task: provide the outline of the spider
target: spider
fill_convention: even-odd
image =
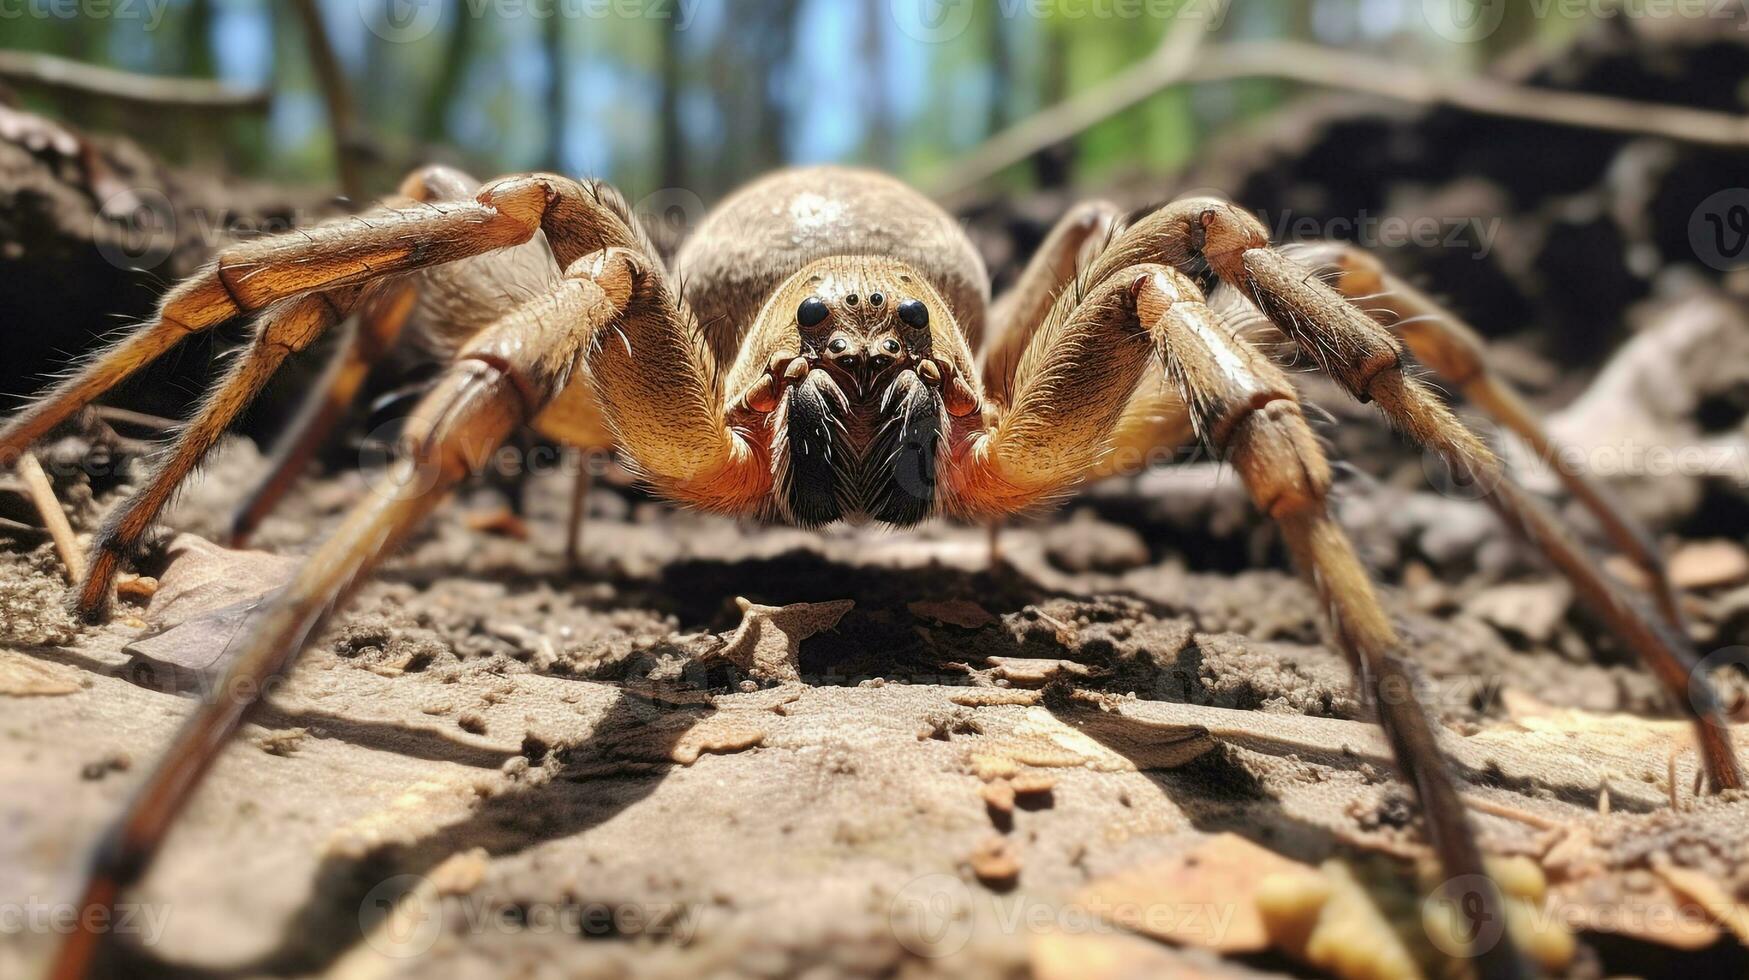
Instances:
[[[337,604],[479,464],[522,427],[579,449],[614,449],[664,498],[703,510],[816,526],[842,521],[911,525],[935,514],[989,522],[1048,503],[1194,431],[1235,470],[1323,603],[1329,641],[1348,658],[1426,815],[1429,837],[1449,879],[1484,873],[1479,852],[1427,717],[1414,701],[1398,638],[1346,536],[1327,511],[1331,470],[1285,374],[1236,328],[1230,305],[1249,304],[1343,388],[1441,459],[1545,554],[1690,712],[1712,786],[1741,787],[1742,777],[1713,695],[1695,666],[1654,547],[1588,478],[1562,472],[1617,545],[1653,574],[1662,619],[1611,581],[1407,366],[1404,349],[1536,446],[1549,445],[1532,415],[1486,368],[1475,334],[1360,252],[1338,245],[1276,249],[1256,217],[1218,198],[1181,199],[1132,220],[1103,201],[1077,206],[1056,225],[1009,292],[991,303],[985,266],[957,222],[896,178],[838,167],[787,170],[749,184],[714,210],[666,269],[621,195],[605,183],[532,173],[480,184],[452,169],[425,168],[406,179],[396,197],[369,213],[230,248],[164,296],[157,316],[96,356],[0,429],[0,459],[8,459],[182,338],[240,316],[259,316],[253,339],[147,480],[101,527],[75,606],[90,619],[104,616],[116,574],[175,490],[286,358],[341,322],[356,320],[332,370],[236,525],[241,539],[284,492],[377,358],[411,321],[448,364],[408,419],[394,473],[399,491],[367,494],[270,603],[230,664],[223,688],[239,695],[203,702],[98,846],[82,902],[106,909],[146,870],[169,827],[269,679],[283,673]],[[59,951],[54,976],[83,976],[100,950],[98,933],[76,932]],[[1484,976],[1521,976],[1528,968],[1506,943],[1472,951]],[[1498,916],[1498,896],[1486,890],[1460,906],[1471,915]],[[1220,285],[1233,301],[1209,305],[1196,275]],[[582,520],[573,498],[572,545]]]

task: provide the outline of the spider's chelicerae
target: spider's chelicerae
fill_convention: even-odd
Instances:
[[[1539,448],[1548,443],[1529,413],[1486,369],[1475,336],[1365,256],[1337,245],[1278,251],[1254,216],[1219,199],[1181,199],[1129,223],[1107,203],[1081,205],[1055,227],[1010,293],[990,303],[986,270],[961,228],[941,209],[891,177],[824,167],[781,172],[733,194],[705,221],[667,270],[622,199],[610,186],[539,173],[479,184],[449,169],[424,169],[402,184],[401,198],[367,214],[231,248],[164,297],[158,316],[100,354],[0,430],[0,458],[8,458],[183,338],[241,315],[260,314],[255,337],[153,473],[101,529],[76,605],[88,618],[104,615],[116,574],[176,488],[286,358],[352,316],[358,321],[269,478],[238,517],[241,538],[282,493],[375,359],[411,319],[450,363],[408,421],[400,466],[409,492],[367,495],[272,602],[228,668],[225,691],[255,691],[286,668],[336,604],[485,457],[523,426],[569,446],[616,451],[662,495],[687,506],[816,526],[841,520],[910,525],[935,514],[991,521],[1038,505],[1195,433],[1231,464],[1323,600],[1331,642],[1349,658],[1427,815],[1429,834],[1450,878],[1481,874],[1481,860],[1426,717],[1410,698],[1397,637],[1345,535],[1328,514],[1329,467],[1284,374],[1209,306],[1192,274],[1210,274],[1246,300],[1345,389],[1439,457],[1545,553],[1692,713],[1711,784],[1738,788],[1743,778],[1689,650],[1654,549],[1589,480],[1564,470],[1570,489],[1595,511],[1614,542],[1653,575],[1660,611],[1649,615],[1503,474],[1493,454],[1404,366],[1404,349]],[[145,870],[171,822],[242,719],[249,701],[233,696],[204,702],[100,846],[84,902],[107,907]],[[98,935],[81,931],[61,951],[58,976],[88,969]],[[1483,975],[1513,976],[1525,969],[1507,943],[1476,952]],[[1495,896],[1483,893],[1464,910],[1496,916]]]

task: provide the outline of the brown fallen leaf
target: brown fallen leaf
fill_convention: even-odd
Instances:
[[[172,626],[209,612],[259,597],[283,585],[291,576],[297,565],[297,559],[263,552],[228,549],[194,535],[185,533],[177,536],[168,547],[169,564],[159,579],[147,611],[148,618],[161,626]]]
[[[1093,881],[1078,893],[1076,903],[1097,910],[1115,925],[1177,944],[1197,946],[1223,953],[1252,953],[1269,948],[1270,939],[1255,899],[1266,878],[1278,875],[1318,876],[1313,868],[1277,854],[1233,833],[1222,833],[1181,854],[1137,866]]]
[[[965,599],[950,599],[946,600],[920,600],[909,603],[907,607],[914,615],[938,623],[972,629],[980,628],[995,621],[996,617],[978,603]]]
[[[0,695],[13,696],[57,696],[75,693],[83,689],[85,682],[78,670],[67,665],[40,660],[15,651],[0,650]]]
[[[713,658],[728,660],[756,679],[768,682],[791,682],[799,680],[799,646],[801,642],[821,632],[834,628],[855,603],[850,599],[813,603],[797,603],[784,606],[770,606],[753,603],[743,597],[737,597],[736,602],[742,612],[742,622]]]
[[[228,660],[228,655],[247,634],[248,625],[263,605],[263,596],[255,596],[178,621],[169,628],[135,640],[123,647],[122,652],[134,657],[136,662],[150,664],[167,675],[153,678],[155,685],[165,689],[184,689],[206,685],[218,679]]]

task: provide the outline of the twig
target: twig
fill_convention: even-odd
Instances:
[[[26,452],[18,460],[17,469],[48,533],[52,537],[69,581],[76,584],[85,577],[84,555],[48,478],[34,454]]]
[[[949,197],[968,189],[999,172],[1073,136],[1182,80],[1192,67],[1193,58],[1205,34],[1203,19],[1183,18],[1175,21],[1157,48],[1142,61],[1099,84],[1036,113],[986,140],[946,171],[940,179],[923,183],[937,197]]]
[[[1207,48],[1193,59],[1168,42],[1148,58],[1101,84],[1046,109],[990,138],[927,185],[938,198],[953,196],[1055,144],[1060,143],[1177,83],[1272,78],[1361,92],[1420,105],[1446,105],[1474,113],[1630,134],[1662,137],[1686,143],[1734,148],[1749,146],[1749,118],[1739,115],[1515,84],[1485,77],[1443,78],[1388,60],[1339,52],[1308,43],[1289,41],[1233,42]]]
[[[355,203],[363,201],[365,196],[362,154],[363,145],[347,81],[334,50],[319,8],[315,0],[295,0],[294,4],[304,31],[310,62],[323,95],[333,139],[339,180],[343,193]]]
[[[162,108],[252,112],[262,112],[269,106],[270,95],[266,89],[242,88],[211,80],[146,75],[91,65],[51,55],[13,50],[0,50],[0,77],[19,84],[84,95],[125,103]]]

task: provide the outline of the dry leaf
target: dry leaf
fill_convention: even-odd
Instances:
[[[764,681],[792,682],[799,680],[799,644],[818,633],[834,628],[855,603],[849,599],[815,603],[799,603],[782,606],[759,605],[739,596],[736,601],[743,614],[742,622],[714,657],[728,660],[756,679]]]
[[[177,536],[168,547],[169,565],[160,577],[146,612],[150,619],[161,626],[171,626],[210,612],[260,597],[278,588],[289,580],[297,565],[297,559],[263,552],[227,549],[197,536],[185,533]]]
[[[1076,903],[1099,911],[1116,925],[1174,943],[1197,946],[1225,953],[1250,953],[1265,950],[1271,943],[1255,899],[1264,880],[1278,874],[1317,877],[1315,869],[1271,852],[1234,833],[1220,833],[1187,852],[1145,864],[1095,880],[1079,892]]]
[[[0,695],[17,696],[56,696],[76,693],[84,688],[84,680],[79,671],[67,665],[40,660],[14,651],[0,650]]]

